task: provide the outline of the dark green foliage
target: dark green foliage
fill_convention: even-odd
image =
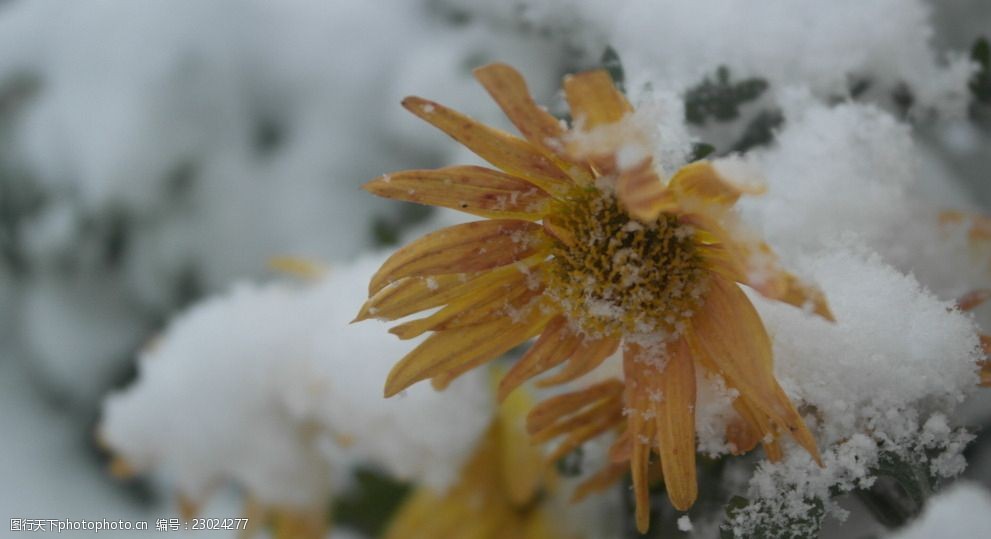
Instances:
[[[710,144],[700,142],[698,143],[693,143],[692,150],[692,154],[690,158],[690,162],[697,161],[703,159],[711,154],[715,151],[715,147]]]
[[[920,513],[925,502],[932,494],[939,484],[939,478],[930,472],[929,459],[910,459],[892,451],[882,451],[879,456],[878,461],[871,473],[878,477],[870,489],[857,491],[856,496],[871,512],[879,522],[890,528],[899,527]]]
[[[971,91],[976,101],[985,104],[991,104],[991,45],[986,37],[982,37],[976,40],[971,50],[971,60],[978,65],[978,69],[971,78],[969,85]]]
[[[377,537],[384,531],[385,527],[406,497],[410,494],[411,488],[408,484],[396,481],[383,474],[367,469],[360,469],[355,472],[355,485],[347,494],[336,499],[332,512],[335,524],[353,529],[371,537]]]
[[[25,177],[7,170],[0,170],[0,266],[16,275],[20,275],[28,270],[27,263],[20,245],[20,231],[25,220],[30,218],[38,212],[44,204],[45,198],[39,188]]]
[[[701,125],[711,118],[718,121],[727,121],[736,119],[739,115],[739,107],[748,102],[756,100],[768,87],[767,81],[760,78],[750,78],[735,82],[731,80],[729,68],[722,66],[717,69],[715,78],[706,77],[702,82],[688,90],[685,95],[685,108],[686,120],[690,123]]]
[[[611,46],[607,46],[603,53],[600,61],[603,68],[607,70],[617,88],[621,91],[625,93],[625,76],[623,66],[617,52]]]
[[[751,120],[738,140],[732,147],[732,151],[739,152],[745,152],[754,147],[765,145],[771,143],[774,137],[774,130],[782,125],[784,121],[784,116],[778,109],[766,109],[761,111]]]
[[[576,477],[582,474],[583,456],[583,450],[581,445],[574,450],[568,453],[556,461],[556,468],[559,474],[566,477]]]

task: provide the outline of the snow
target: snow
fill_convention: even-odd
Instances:
[[[390,366],[412,348],[413,343],[382,336],[383,328],[375,324],[348,325],[362,301],[366,282],[384,259],[377,255],[333,270],[324,282],[308,285],[242,283],[223,295],[202,302],[178,318],[142,353],[138,382],[107,400],[100,435],[113,451],[137,470],[155,470],[174,481],[178,491],[195,500],[203,500],[217,483],[233,482],[266,504],[311,507],[347,487],[351,468],[357,462],[380,467],[397,477],[422,482],[442,490],[451,480],[488,421],[492,399],[484,370],[472,373],[455,382],[444,394],[423,385],[413,387],[402,397],[386,401],[381,395],[383,382]]]
[[[889,535],[889,539],[925,539],[935,537],[979,537],[985,535],[991,527],[991,495],[986,488],[972,482],[960,482],[933,498],[922,514],[905,528]]]

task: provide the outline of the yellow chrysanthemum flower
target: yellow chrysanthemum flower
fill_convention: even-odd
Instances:
[[[532,405],[529,395],[523,392],[516,392],[502,403],[496,417],[471,457],[461,470],[459,480],[443,495],[422,486],[406,500],[391,521],[383,539],[485,539],[508,538],[533,539],[578,539],[555,526],[546,509],[546,494],[555,488],[556,476],[541,455],[529,441],[524,426],[524,417]]]
[[[439,104],[413,96],[403,100],[404,107],[454,138],[500,170],[471,166],[397,172],[372,180],[364,188],[383,197],[451,208],[488,218],[439,230],[396,251],[370,280],[370,297],[356,318],[394,319],[441,306],[434,314],[396,326],[390,331],[404,339],[433,333],[394,367],[385,385],[387,397],[428,378],[440,389],[461,374],[487,362],[534,337],[540,337],[504,378],[499,391],[502,398],[524,381],[565,363],[557,373],[537,383],[545,386],[573,380],[597,367],[622,346],[624,377],[549,400],[532,411],[528,427],[538,441],[566,435],[555,456],[611,429],[625,428],[612,453],[617,462],[629,461],[636,495],[638,528],[645,530],[648,523],[648,463],[652,449],[658,453],[666,487],[674,507],[685,511],[696,499],[694,410],[697,367],[720,377],[740,394],[733,403],[743,419],[727,435],[743,451],[762,441],[771,459],[780,456],[779,437],[787,432],[818,461],[815,440],[773,375],[770,340],[757,313],[737,283],[747,285],[765,296],[832,318],[823,295],[779,267],[769,246],[742,233],[731,210],[740,196],[761,190],[728,180],[709,162],[690,163],[665,181],[657,173],[646,133],[639,129],[631,106],[604,70],[566,76],[563,89],[574,120],[571,130],[534,102],[521,75],[506,64],[493,64],[477,69],[474,74],[525,138],[520,138],[484,125]],[[618,470],[612,465],[585,488],[604,485]]]

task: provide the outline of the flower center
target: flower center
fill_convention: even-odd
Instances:
[[[632,219],[619,205],[614,195],[594,189],[577,190],[551,210],[549,223],[562,231],[563,239],[553,246],[547,289],[549,295],[558,300],[567,316],[580,330],[592,336],[623,334],[679,334],[684,328],[684,324],[701,302],[707,275],[696,247],[693,227],[679,223],[676,215],[662,214],[654,223],[642,223]]]

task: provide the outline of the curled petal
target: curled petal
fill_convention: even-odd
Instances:
[[[407,97],[402,103],[404,107],[444,132],[491,164],[512,175],[523,178],[550,193],[557,193],[570,188],[575,184],[568,175],[550,158],[526,141],[497,129],[487,126],[453,110],[431,101],[416,97]]]
[[[763,186],[739,184],[731,181],[719,174],[711,163],[704,161],[698,161],[687,165],[678,170],[669,182],[670,189],[676,193],[679,198],[692,198],[719,205],[728,206],[734,205],[742,194],[761,194],[766,190]]]
[[[671,193],[662,184],[659,178],[653,169],[652,160],[648,158],[631,168],[621,171],[617,179],[616,188],[617,197],[630,214],[635,218],[643,222],[653,222],[661,212],[675,208],[675,200]]]
[[[581,339],[568,328],[567,320],[563,317],[558,317],[549,323],[545,330],[530,349],[513,366],[500,382],[498,389],[498,400],[503,400],[520,385],[527,380],[565,361],[578,345]]]
[[[445,207],[484,217],[495,218],[513,218],[536,220],[541,218],[551,197],[545,192],[526,180],[487,168],[474,166],[457,166],[431,170],[406,170],[382,176],[365,184],[364,189],[378,196],[421,204]]]
[[[690,321],[690,330],[687,334],[692,353],[714,367],[726,380],[728,385],[736,389],[753,404],[754,411],[765,414],[789,433],[820,463],[819,455],[814,439],[794,406],[778,384],[773,372],[771,343],[761,320],[749,300],[736,284],[713,276],[710,289],[700,310]]]
[[[567,364],[558,372],[551,376],[538,380],[536,384],[539,387],[549,387],[574,380],[592,371],[616,351],[620,340],[614,337],[605,337],[600,339],[586,339],[576,348]]]
[[[395,252],[370,280],[369,293],[373,295],[390,283],[405,277],[474,272],[507,265],[535,254],[546,246],[546,238],[539,224],[519,220],[485,220],[448,227],[426,235]]]
[[[778,269],[775,273],[757,281],[753,280],[747,283],[766,297],[792,305],[801,309],[807,309],[825,319],[832,322],[835,318],[830,309],[824,294],[814,286],[803,282],[796,276],[782,269]]]
[[[467,327],[434,333],[396,364],[388,375],[385,388],[385,396],[390,397],[417,382],[466,365],[478,366],[499,356],[540,332],[551,317],[540,305],[535,305],[520,319],[506,317],[490,322]]]
[[[610,399],[622,394],[624,387],[624,383],[614,378],[591,386],[587,388],[546,399],[534,407],[528,415],[527,420],[527,430],[531,435],[544,429],[562,417],[574,413],[582,408],[593,404],[601,400]]]
[[[794,275],[780,267],[776,254],[766,243],[748,238],[736,237],[713,216],[700,213],[682,215],[683,222],[697,226],[696,236],[700,242],[700,253],[713,270],[723,277],[747,285],[766,297],[808,310],[829,321],[835,320],[824,294],[815,286],[804,282]]]

